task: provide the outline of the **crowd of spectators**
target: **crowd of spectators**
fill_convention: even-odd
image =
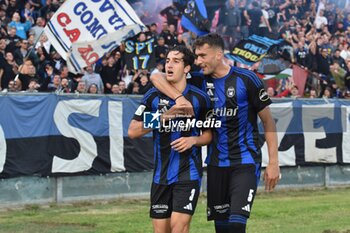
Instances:
[[[43,32],[45,25],[64,1],[54,0],[0,0],[0,91],[7,92],[21,91],[26,92],[48,92],[106,94],[143,94],[152,86],[149,80],[151,73],[164,71],[164,60],[166,52],[173,46],[182,44],[191,48],[196,38],[195,34],[184,29],[179,23],[182,10],[178,0],[174,0],[171,5],[158,12],[163,18],[163,22],[148,25],[149,31],[138,35],[138,40],[143,41],[151,37],[156,38],[155,49],[156,67],[150,70],[127,70],[123,45],[104,57],[93,66],[86,67],[82,73],[75,75],[69,72],[65,61],[55,50]],[[350,8],[349,1],[323,0],[267,0],[260,1],[238,0],[226,0],[216,6],[214,13],[207,12],[212,23],[211,31],[221,34],[225,41],[227,51],[241,40],[253,34],[276,39],[282,38],[290,43],[294,50],[295,62],[309,73],[305,89],[305,96],[298,96],[298,88],[291,77],[284,82],[277,83],[277,87],[267,87],[268,93],[271,97],[305,97],[350,98]],[[144,14],[141,18],[148,17]]]

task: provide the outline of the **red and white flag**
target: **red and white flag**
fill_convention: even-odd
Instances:
[[[139,33],[145,27],[129,4],[124,0],[96,1],[83,1],[67,0],[58,10],[53,16],[45,28],[45,32],[56,51],[66,60],[71,72],[75,73],[79,73],[82,68],[94,63],[106,54],[119,46],[122,41]]]

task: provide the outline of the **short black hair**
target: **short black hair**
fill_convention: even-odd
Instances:
[[[252,4],[253,7],[259,7],[259,3],[255,1],[253,1]]]
[[[197,38],[194,44],[194,48],[200,47],[206,45],[204,44],[208,44],[211,47],[216,47],[221,49],[224,50],[224,41],[222,37],[219,34],[215,33],[211,33]]]
[[[167,57],[170,52],[178,52],[184,54],[183,59],[185,67],[188,65],[190,66],[194,63],[195,57],[193,53],[190,49],[183,45],[179,45],[174,47],[167,52],[166,57]]]

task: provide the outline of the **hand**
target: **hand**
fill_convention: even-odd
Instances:
[[[278,182],[281,177],[280,174],[280,170],[278,162],[276,163],[269,163],[266,168],[265,170],[264,177],[265,186],[265,190],[269,192],[269,191],[273,191]]]
[[[182,137],[177,139],[170,144],[174,150],[181,153],[191,148],[192,148],[193,144],[194,146],[196,142],[195,137]]]
[[[174,106],[178,106],[183,108],[184,110],[184,115],[194,116],[195,115],[194,112],[192,104],[184,97],[182,96],[183,97],[179,97],[176,101],[176,105]]]
[[[52,69],[51,67],[47,69],[47,73],[49,77],[50,76],[53,74],[53,67]]]

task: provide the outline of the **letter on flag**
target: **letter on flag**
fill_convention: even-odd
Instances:
[[[85,1],[67,0],[58,10],[53,16],[45,28],[45,32],[56,51],[66,60],[71,72],[75,73],[79,73],[82,68],[94,63],[106,54],[119,46],[122,41],[137,34],[145,27],[132,8],[125,0]]]
[[[241,40],[232,50],[229,54],[226,54],[226,57],[239,63],[251,66],[255,63],[261,60],[268,52],[270,48],[274,45],[281,43],[281,40],[276,40],[270,39],[266,37],[262,37],[255,35],[251,35],[248,39],[244,40]]]

